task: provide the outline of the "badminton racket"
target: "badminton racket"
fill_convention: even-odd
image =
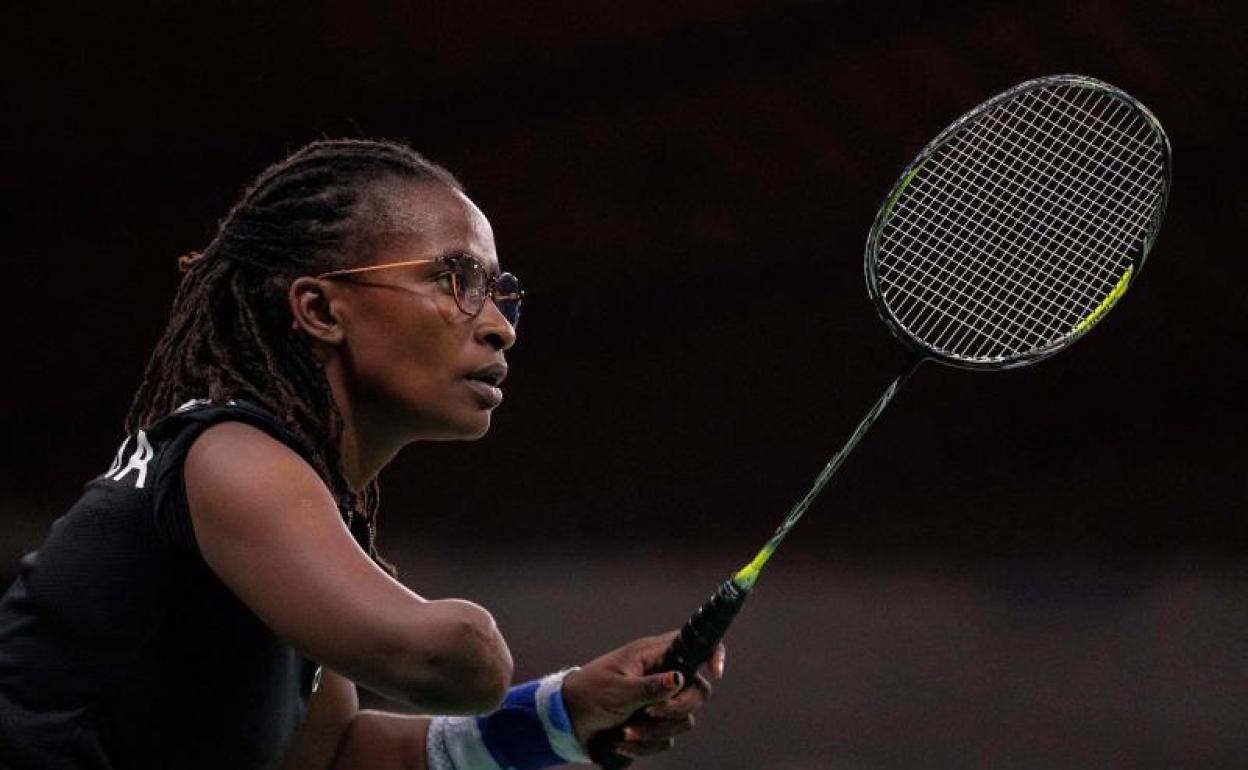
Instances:
[[[907,166],[880,206],[865,244],[865,273],[868,292],[885,324],[910,350],[910,358],[757,555],[723,583],[685,624],[654,671],[679,670],[689,683],[720,641],[777,548],[920,364],[929,360],[966,369],[993,370],[1020,367],[1059,353],[1089,332],[1116,305],[1138,275],[1159,231],[1170,189],[1170,145],[1160,123],[1139,101],[1112,85],[1079,75],[1058,75],[1026,81],[977,106],[946,128]],[[606,770],[626,768],[631,760],[612,750],[622,737],[619,729],[598,733],[589,743],[590,756]]]

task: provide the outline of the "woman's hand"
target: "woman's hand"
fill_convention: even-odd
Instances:
[[[711,694],[711,683],[700,674],[692,682],[685,683],[678,672],[645,673],[661,661],[676,632],[640,639],[599,657],[566,677],[563,686],[563,698],[577,738],[583,746],[598,732],[623,725],[621,740],[612,748],[624,756],[639,757],[671,749],[676,737],[693,728],[695,712],[703,706]],[[723,678],[725,648],[720,644],[707,665],[714,679]]]

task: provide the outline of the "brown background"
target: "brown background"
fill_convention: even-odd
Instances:
[[[173,297],[175,256],[203,245],[248,178],[284,153],[318,136],[398,136],[458,173],[493,221],[505,266],[523,277],[530,296],[504,405],[487,440],[475,444],[411,447],[384,474],[383,541],[413,587],[430,595],[468,595],[496,611],[525,675],[590,656],[625,638],[674,625],[757,546],[855,424],[904,357],[865,299],[860,258],[866,230],[882,195],[925,140],[975,103],[1025,78],[1063,71],[1094,75],[1127,89],[1159,115],[1175,148],[1174,190],[1161,239],[1129,298],[1087,341],[1031,369],[992,375],[929,367],[922,369],[802,524],[733,632],[731,670],[701,731],[655,768],[1242,767],[1248,763],[1244,546],[1248,490],[1240,441],[1245,427],[1243,193],[1245,13],[1229,2],[915,3],[732,2],[365,4],[148,3],[84,8],[52,4],[3,11],[3,180],[8,331],[0,398],[0,578],[112,456],[125,410]]]

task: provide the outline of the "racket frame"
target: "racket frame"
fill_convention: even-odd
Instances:
[[[1113,85],[1087,76],[1072,74],[1060,74],[1028,80],[998,94],[965,113],[939,133],[905,168],[884,199],[869,231],[865,248],[864,272],[868,293],[880,317],[891,332],[917,355],[955,367],[980,371],[1018,368],[1047,358],[1066,348],[1096,325],[1121,297],[1138,276],[1154,243],[1164,217],[1171,186],[1171,149],[1168,137],[1155,116],[1140,101]],[[1119,284],[1086,319],[1058,341],[1032,351],[1011,357],[990,359],[981,361],[947,354],[925,344],[914,336],[888,307],[877,273],[881,237],[895,206],[924,165],[940,150],[986,113],[1028,91],[1062,86],[1080,87],[1102,93],[1123,103],[1144,119],[1160,142],[1164,173],[1159,200],[1145,236],[1139,247],[1127,255],[1131,263]]]

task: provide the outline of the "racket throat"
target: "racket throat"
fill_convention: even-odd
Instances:
[[[753,589],[763,568],[789,533],[857,445],[914,372],[928,357],[917,350],[911,356],[861,421],[846,443],[823,468],[804,497],[795,504],[771,538],[750,563],[733,575],[730,582],[746,593]]]
[[[750,592],[757,581],[762,569],[778,547],[779,542],[770,542],[760,550],[751,562],[734,574],[729,582],[743,592]]]

